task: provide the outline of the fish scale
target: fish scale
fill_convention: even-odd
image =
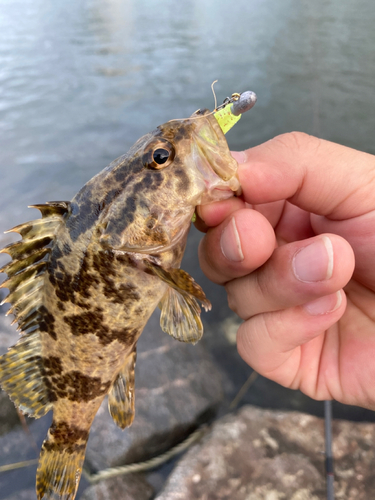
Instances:
[[[200,286],[180,266],[193,213],[197,205],[227,199],[240,189],[236,161],[231,157],[224,135],[214,114],[203,109],[187,119],[170,121],[138,140],[128,153],[117,159],[87,183],[72,200],[32,206],[40,210],[42,218],[13,228],[23,239],[0,250],[13,258],[2,270],[9,275],[3,286],[10,290],[4,302],[9,302],[21,334],[20,340],[0,358],[0,384],[20,410],[33,417],[40,417],[53,410],[52,423],[42,447],[37,471],[36,488],[38,500],[74,500],[80,477],[91,424],[104,398],[108,394],[109,410],[116,424],[124,430],[134,419],[134,373],[137,341],[152,312],[160,305],[162,330],[181,341],[195,343],[203,334],[199,302],[207,311],[211,305]]]

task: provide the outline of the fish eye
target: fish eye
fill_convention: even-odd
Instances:
[[[159,148],[153,151],[153,159],[156,164],[161,165],[162,165],[167,162],[168,158],[169,160],[170,153],[167,149]]]
[[[153,144],[144,155],[143,160],[145,167],[152,169],[159,170],[164,168],[168,166],[173,160],[175,155],[175,151],[173,146],[169,142],[165,140],[160,140],[157,144]]]

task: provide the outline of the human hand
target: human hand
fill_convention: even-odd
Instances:
[[[243,197],[198,207],[197,227],[207,233],[201,242],[199,254],[202,269],[210,279],[226,287],[229,305],[244,321],[238,330],[237,341],[239,353],[247,363],[262,375],[287,387],[300,390],[316,400],[335,399],[341,402],[375,409],[375,156],[299,133],[292,133],[279,136],[253,149],[233,154],[239,163],[239,176],[243,191]]]

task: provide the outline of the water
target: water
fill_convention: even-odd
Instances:
[[[258,104],[228,136],[232,149],[249,147],[282,132],[297,129],[374,153],[373,133],[375,122],[373,91],[375,71],[375,32],[372,28],[375,15],[371,2],[308,1],[242,0],[229,7],[226,2],[194,0],[176,3],[171,0],[144,1],[92,0],[58,2],[2,0],[0,12],[1,37],[0,42],[0,139],[1,169],[0,230],[31,215],[23,207],[27,203],[51,199],[69,199],[82,184],[111,160],[125,151],[141,135],[168,119],[187,116],[198,107],[213,107],[210,83],[219,78],[216,90],[220,100],[232,92],[252,89],[258,93]]]
[[[9,242],[14,237],[2,234],[7,228],[37,216],[27,205],[51,200],[70,199],[85,182],[112,160],[125,152],[140,136],[169,119],[188,116],[198,108],[214,108],[210,85],[217,78],[216,92],[220,101],[232,93],[249,89],[258,93],[258,103],[227,136],[232,149],[248,148],[283,132],[300,130],[374,154],[375,106],[374,92],[375,72],[375,10],[370,0],[330,0],[311,2],[307,0],[240,0],[230,3],[219,0],[91,0],[56,2],[41,0],[0,0],[0,247]],[[246,397],[246,401],[266,406],[296,408],[322,414],[322,405],[260,378]],[[192,233],[185,268],[197,278],[213,301],[214,311],[205,318],[213,330],[220,330],[231,315],[226,305],[224,292],[208,282],[199,270],[196,255],[197,233]],[[206,342],[236,388],[245,381],[250,371],[221,337],[215,341],[209,336]],[[371,412],[335,405],[336,416],[372,419]],[[11,334],[7,323],[3,321],[5,331],[1,346],[9,344]],[[1,255],[0,266],[7,260]]]

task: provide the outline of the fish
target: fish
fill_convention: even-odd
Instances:
[[[74,500],[81,475],[91,424],[104,398],[108,396],[109,411],[115,423],[123,430],[134,420],[134,375],[137,340],[154,310],[159,306],[161,329],[179,341],[195,344],[202,336],[201,306],[206,310],[212,308],[202,289],[191,276],[180,268],[189,229],[196,206],[229,198],[240,191],[236,162],[230,154],[225,136],[215,116],[207,110],[198,110],[190,118],[171,120],[141,138],[124,154],[87,182],[71,201],[54,201],[31,206],[40,211],[41,217],[10,229],[23,238],[1,249],[13,259],[0,270],[9,276],[1,286],[10,290],[4,302],[11,304],[10,310],[21,333],[19,341],[0,357],[0,385],[23,414],[38,418],[53,410],[53,420],[41,448],[36,477],[37,500]]]

